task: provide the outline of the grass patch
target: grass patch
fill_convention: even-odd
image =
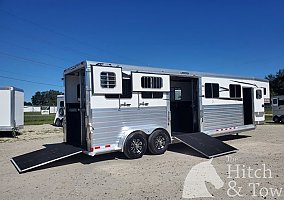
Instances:
[[[49,124],[53,124],[54,119],[55,115],[56,114],[43,115],[36,113],[35,115],[34,111],[31,115],[31,113],[24,113],[24,125],[36,125]]]
[[[24,115],[27,116],[40,115],[41,115],[41,112],[25,112]]]
[[[269,114],[267,115],[266,113],[265,117],[265,121],[266,123],[269,122],[273,122],[272,117],[273,116]]]
[[[272,108],[270,107],[265,107],[265,114],[272,114]]]

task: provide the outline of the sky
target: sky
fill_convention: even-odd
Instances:
[[[32,95],[37,91],[56,90],[63,91],[63,70],[84,60],[91,60],[143,66],[168,68],[262,78],[269,74],[275,74],[279,69],[284,68],[284,0],[248,0],[244,1],[238,0],[145,0],[141,1],[135,0],[107,0],[103,1],[89,0],[27,0],[23,1],[7,0],[0,0],[0,86],[14,86],[25,90],[25,101],[30,101]]]

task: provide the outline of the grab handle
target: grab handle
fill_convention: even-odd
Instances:
[[[140,106],[148,106],[149,104],[149,103],[142,101],[144,102],[139,103]]]
[[[127,104],[125,101],[124,103],[119,105],[122,107],[123,106],[127,107],[131,105],[132,104]]]

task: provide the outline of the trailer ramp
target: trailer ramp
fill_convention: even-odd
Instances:
[[[208,158],[211,158],[219,156],[236,152],[239,150],[221,141],[202,132],[198,132],[196,133],[174,133],[174,138],[175,138],[181,142],[197,151],[202,154]]]
[[[51,144],[46,146],[46,148],[35,151],[18,156],[12,158],[11,161],[19,172],[20,173],[24,172],[29,170],[49,163],[68,157],[78,154],[82,152],[81,148],[76,147],[62,143],[57,143],[59,144]]]

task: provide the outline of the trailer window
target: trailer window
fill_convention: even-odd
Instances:
[[[130,79],[123,79],[122,82],[122,93],[121,95],[117,94],[106,94],[105,97],[108,98],[113,98],[118,99],[120,95],[120,98],[132,98],[132,80]]]
[[[262,97],[262,90],[256,90],[256,99],[261,99]]]
[[[101,87],[104,88],[114,88],[116,85],[116,76],[114,72],[101,72],[100,76],[101,80]]]
[[[263,92],[265,96],[267,93],[267,89],[265,88],[263,88]]]
[[[213,83],[205,83],[205,97],[208,98],[219,98],[219,84]]]
[[[77,84],[77,91],[76,89],[77,95],[77,99],[80,99],[80,84]]]
[[[284,105],[284,100],[280,100],[279,98],[278,103],[279,106]]]
[[[230,98],[240,98],[241,96],[241,86],[239,85],[230,84],[229,86],[230,94]]]
[[[272,103],[274,106],[278,106],[278,99],[276,98],[274,99],[272,99]]]
[[[156,98],[163,98],[163,92],[142,92],[142,98],[148,99],[146,98],[150,99],[153,98],[151,99]]]
[[[141,87],[144,88],[152,88],[156,89],[158,88],[162,88],[162,78],[160,77],[152,77],[144,76],[142,77],[141,78]]]
[[[60,107],[64,107],[64,101],[60,101]]]

